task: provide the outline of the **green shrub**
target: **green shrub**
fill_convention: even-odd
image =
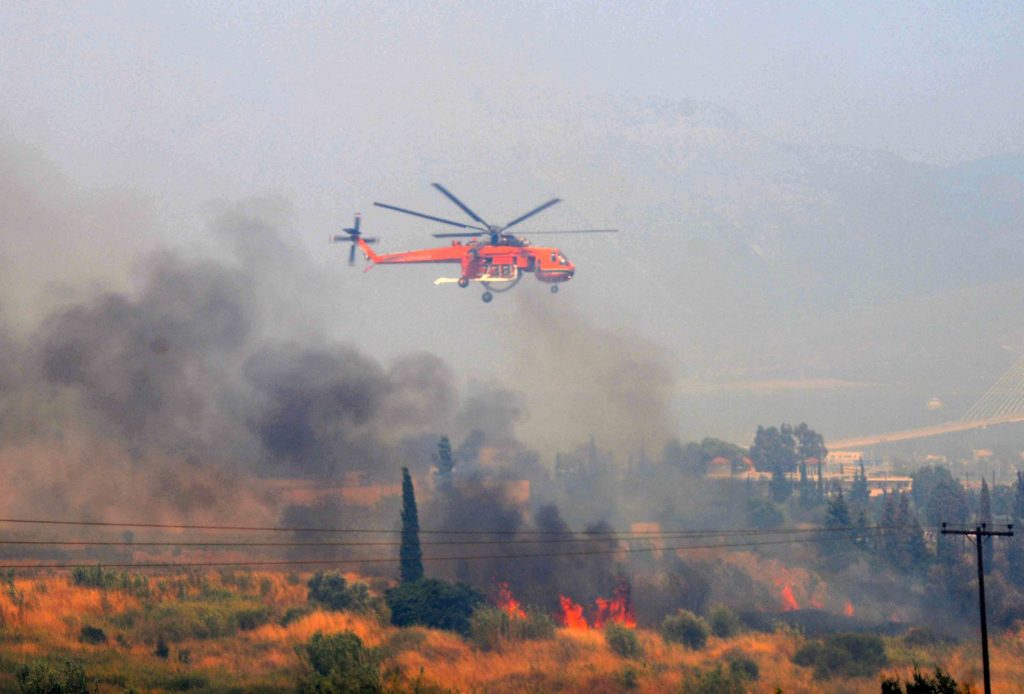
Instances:
[[[708,621],[711,632],[716,636],[722,638],[728,638],[740,632],[741,624],[738,614],[729,607],[722,605],[716,605],[711,609]]]
[[[387,591],[385,597],[392,614],[391,619],[392,624],[402,627],[416,625],[449,630],[465,635],[469,635],[469,619],[476,607],[485,601],[483,594],[468,585],[429,579],[421,579],[414,582],[403,583]]]
[[[158,636],[155,648],[152,655],[164,660],[168,659],[170,650],[166,641],[162,636]]]
[[[267,622],[271,616],[268,608],[255,602],[235,599],[230,601],[206,602],[194,600],[163,603],[152,608],[141,625],[144,639],[151,641],[158,635],[169,641],[175,642],[190,639],[210,639],[230,636],[241,630],[251,630]]]
[[[766,529],[772,529],[777,528],[783,525],[785,521],[785,517],[780,507],[771,501],[763,498],[754,497],[749,500],[747,506],[747,519],[749,524],[755,528]]]
[[[97,644],[103,644],[107,643],[107,637],[103,629],[94,626],[86,625],[81,628],[79,636],[79,641],[83,643],[96,645]]]
[[[635,631],[616,622],[609,622],[604,629],[604,633],[605,639],[610,649],[615,653],[623,657],[632,658],[640,658],[643,653],[642,648],[636,635]]]
[[[743,680],[755,681],[759,679],[759,668],[756,662],[749,658],[742,656],[733,656],[728,659],[729,667],[729,672],[736,678]]]
[[[170,691],[189,691],[209,688],[209,679],[199,674],[189,673],[180,673],[174,675],[160,683],[163,690]]]
[[[936,666],[934,676],[923,675],[915,665],[913,673],[913,678],[904,685],[898,675],[892,678],[883,678],[881,684],[881,694],[970,694],[969,686],[958,684],[954,678],[940,668]]]
[[[298,684],[299,694],[367,693],[382,692],[379,657],[373,651],[364,647],[360,638],[352,632],[344,632],[326,636],[318,632],[299,651],[307,670],[300,678]]]
[[[513,618],[505,611],[497,607],[485,606],[476,609],[470,619],[470,638],[481,650],[491,650],[498,647],[502,640],[515,641],[548,639],[554,637],[556,628],[555,622],[547,614],[533,609],[527,610],[525,618]]]
[[[744,694],[747,690],[746,679],[730,671],[724,670],[720,664],[708,672],[696,672],[685,679],[681,690],[685,694]]]
[[[79,663],[65,660],[60,667],[56,668],[44,662],[39,662],[18,667],[16,675],[20,691],[24,694],[90,694],[97,691],[95,684],[91,684],[87,678],[83,665]]]
[[[72,574],[72,581],[77,586],[120,590],[141,598],[146,598],[150,596],[150,587],[148,578],[141,575],[112,571],[103,569],[100,564],[93,567],[76,567]]]
[[[287,626],[292,623],[299,620],[312,613],[313,609],[307,606],[300,607],[292,607],[287,610],[278,622],[282,626]]]
[[[335,611],[351,610],[356,611],[366,611],[370,606],[370,597],[367,586],[362,583],[355,583],[349,586],[344,576],[335,571],[317,571],[308,583],[308,601]]]
[[[866,634],[833,634],[827,636],[821,641],[813,641],[800,648],[793,657],[793,662],[804,667],[813,667],[815,678],[826,679],[833,677],[871,677],[887,664],[884,643],[880,637]]]
[[[674,615],[667,616],[663,621],[661,627],[661,633],[665,641],[679,643],[693,650],[700,650],[705,646],[709,631],[707,624],[703,619],[686,610],[680,610]]]
[[[634,667],[627,667],[618,674],[617,678],[619,687],[624,690],[631,690],[637,688],[639,681],[639,673]]]

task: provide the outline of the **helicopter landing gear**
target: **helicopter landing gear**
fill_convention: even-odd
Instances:
[[[558,293],[559,289],[558,285],[553,285],[550,287],[550,291],[553,295],[554,294]]]
[[[488,291],[483,294],[482,297],[483,302],[487,303],[491,302],[493,298],[493,294],[492,293]]]
[[[467,287],[469,283],[468,279],[464,277],[460,277],[457,283],[459,287],[463,288]]]

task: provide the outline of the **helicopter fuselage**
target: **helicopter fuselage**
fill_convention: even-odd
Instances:
[[[375,253],[370,246],[359,241],[360,248],[373,264],[414,264],[435,263],[460,264],[460,280],[506,280],[515,278],[522,273],[533,273],[539,281],[551,284],[565,282],[573,278],[576,268],[557,247],[536,247],[517,237],[502,238],[496,244],[476,241],[465,242],[455,241],[449,246],[382,254]]]

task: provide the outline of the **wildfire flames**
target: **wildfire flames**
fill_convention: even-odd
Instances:
[[[791,611],[800,609],[799,605],[793,593],[791,585],[787,583],[783,587],[781,591],[781,598],[783,611]]]
[[[512,596],[508,582],[501,582],[498,586],[498,607],[508,615],[511,619],[526,619],[526,612],[521,608],[521,603]]]
[[[609,623],[617,623],[630,628],[636,628],[636,621],[632,606],[630,586],[624,581],[617,585],[610,599],[600,598],[595,599],[595,608],[589,622],[584,615],[584,608],[568,597],[560,595],[561,613],[558,620],[563,627],[574,629],[602,628]]]
[[[568,597],[560,595],[561,614],[559,617],[559,621],[562,626],[572,629],[588,629],[589,625],[583,614],[583,607]]]
[[[849,617],[854,616],[855,612],[852,602],[847,601],[844,607],[844,614]]]

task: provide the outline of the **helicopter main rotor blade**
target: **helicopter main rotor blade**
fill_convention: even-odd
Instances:
[[[400,212],[414,216],[462,228],[471,229],[478,229],[481,231],[488,231],[486,229],[434,216],[379,202],[374,202],[374,205],[380,207]]]
[[[506,224],[502,229],[507,229],[531,217],[559,202],[560,202],[560,199],[556,198],[545,203],[521,216]]]
[[[443,186],[438,183],[433,183],[432,185],[467,214],[477,222],[489,228],[490,225],[467,206]]]
[[[526,236],[557,234],[569,234],[592,233],[618,233],[619,229],[578,229],[574,230],[551,230],[527,232],[523,232]]]
[[[438,238],[447,238],[470,237],[479,237],[484,235],[484,232],[465,232],[461,233],[437,233],[433,234],[433,237]]]

